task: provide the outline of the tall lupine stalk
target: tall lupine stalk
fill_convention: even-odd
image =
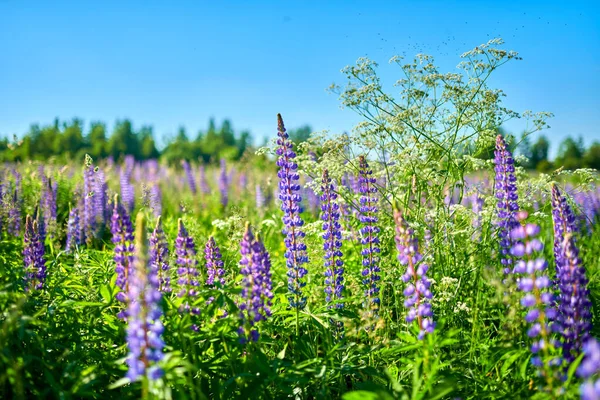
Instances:
[[[206,172],[204,164],[201,164],[199,169],[199,173],[200,177],[199,176],[200,184],[200,189],[202,193],[206,195],[210,194],[211,190],[206,177]]]
[[[182,159],[181,164],[186,175],[187,181],[191,192],[195,195],[197,191],[197,189],[194,175],[191,167],[188,161],[187,160],[183,160]]]
[[[266,203],[264,194],[261,185],[257,183],[255,189],[255,194],[256,208],[261,214],[264,210],[264,208]]]
[[[82,201],[83,201],[83,211],[81,216],[82,222],[82,229],[84,236],[86,242],[90,243],[96,235],[96,214],[94,210],[94,191],[95,187],[94,178],[94,167],[91,162],[91,158],[86,157],[86,161],[83,174],[84,180]]]
[[[230,179],[227,173],[227,167],[225,159],[221,157],[220,164],[220,173],[218,179],[218,184],[221,197],[221,203],[223,207],[227,206],[229,199],[229,185]]]
[[[150,247],[149,260],[150,267],[158,280],[158,290],[162,292],[171,292],[171,288],[169,272],[170,267],[168,262],[169,254],[167,242],[164,231],[163,231],[161,218],[159,215],[154,229],[149,240]]]
[[[120,172],[120,182],[121,196],[123,204],[129,213],[133,212],[135,205],[135,189],[131,181],[131,177],[135,165],[135,161],[132,156],[126,156],[124,168]]]
[[[224,286],[225,282],[224,274],[225,272],[223,268],[224,264],[222,260],[222,256],[220,250],[215,241],[212,235],[208,240],[205,246],[205,257],[207,273],[207,277],[206,284],[210,286],[214,286],[217,281]]]
[[[145,219],[143,213],[138,213],[136,220],[136,228],[135,257],[131,271],[128,295],[127,345],[130,350],[126,361],[129,367],[127,377],[134,382],[144,376],[150,381],[160,378],[163,370],[156,364],[162,360],[164,343],[161,336],[164,329],[161,321],[162,311],[160,307],[161,295],[159,288],[159,280],[156,269],[148,261],[147,254],[148,246]],[[147,395],[147,383],[145,381],[142,398]]]
[[[281,115],[278,113],[278,134],[276,155],[278,155],[277,164],[279,168],[278,174],[279,182],[279,199],[281,203],[281,209],[284,213],[283,220],[284,227],[282,232],[285,236],[284,242],[287,249],[285,253],[286,263],[288,270],[288,289],[289,293],[288,300],[291,307],[296,309],[297,319],[296,323],[297,335],[299,331],[299,310],[304,308],[306,304],[306,298],[303,294],[302,290],[306,283],[303,279],[308,271],[302,266],[308,262],[306,247],[303,241],[305,234],[301,229],[304,223],[300,215],[302,211],[300,204],[301,200],[299,193],[300,189],[299,180],[298,167],[294,160],[296,155],[293,149],[293,142],[289,139]]]
[[[114,260],[116,265],[115,270],[117,274],[116,284],[120,289],[116,296],[117,300],[123,303],[127,303],[127,295],[129,292],[129,277],[133,262],[134,256],[134,239],[133,228],[131,220],[125,207],[121,204],[117,195],[115,195],[113,212],[111,220],[111,225],[112,241],[114,245]],[[128,312],[124,310],[119,313],[119,318],[125,318]]]
[[[242,289],[241,295],[242,299],[239,305],[240,328],[238,330],[242,344],[252,341],[256,342],[259,338],[258,326],[258,322],[265,320],[271,315],[271,301],[273,296],[272,292],[271,269],[270,257],[260,239],[254,237],[248,223],[247,225],[240,246],[241,259],[240,264],[243,277],[241,285]]]
[[[372,176],[372,172],[364,156],[360,156],[359,161],[359,185],[360,201],[359,214],[358,218],[362,225],[360,229],[362,250],[362,264],[364,268],[362,271],[363,281],[362,281],[365,286],[366,306],[369,311],[369,314],[372,318],[378,314],[380,302],[378,282],[380,279],[379,255],[380,251],[379,245],[380,241],[378,236],[381,229],[375,225],[378,223],[378,206],[377,189],[375,185],[376,179]]]
[[[565,197],[561,195],[557,185],[552,185],[552,211],[554,227],[554,254],[556,265],[559,294],[558,303],[558,320],[561,332],[563,356],[568,363],[576,359],[582,351],[584,343],[590,338],[591,325],[591,303],[589,296],[588,283],[575,241],[574,234],[577,230],[575,217]]]
[[[10,203],[9,208],[7,214],[7,232],[14,237],[18,237],[20,235],[21,225],[21,200],[19,194],[19,187],[15,182],[15,187],[12,194],[12,200]]]
[[[557,328],[554,324],[557,314],[554,304],[554,296],[551,290],[551,282],[546,274],[547,263],[541,254],[544,247],[542,243],[537,237],[540,231],[539,226],[529,223],[513,228],[509,234],[513,244],[510,251],[516,262],[514,272],[518,279],[517,287],[524,295],[521,300],[521,305],[528,310],[525,319],[530,325],[527,335],[534,340],[530,348],[534,356],[531,360],[533,365],[538,367],[546,382],[546,390],[552,394],[557,378],[557,372],[555,368],[562,362],[557,353],[558,342],[554,339],[552,333]],[[525,218],[525,213],[519,218]]]
[[[106,178],[103,170],[98,167],[94,168],[94,177],[93,188],[94,192],[93,201],[93,206],[95,217],[95,221],[97,225],[96,234],[102,234],[110,218],[110,210],[108,202],[108,186],[106,182]]]
[[[67,230],[66,251],[69,252],[76,246],[81,245],[83,241],[82,231],[80,222],[79,207],[72,207],[70,210],[67,225]]]
[[[433,333],[435,326],[431,305],[432,293],[430,289],[431,283],[426,274],[429,268],[427,264],[422,261],[422,255],[419,250],[419,244],[413,229],[409,226],[398,209],[394,209],[394,217],[396,232],[395,240],[398,253],[398,262],[407,269],[402,276],[403,282],[407,284],[403,293],[406,298],[404,305],[408,310],[406,321],[411,324],[416,320],[419,329],[418,338],[423,339],[426,334]]]
[[[326,302],[339,301],[342,299],[342,294],[344,287],[344,269],[343,254],[341,250],[342,242],[341,226],[339,222],[340,214],[340,207],[337,201],[338,196],[327,170],[323,171],[321,189],[322,193],[320,197],[321,203],[321,210],[322,228],[324,232],[322,236],[324,242],[323,246],[325,253],[324,258],[325,274],[325,288]],[[337,308],[343,308],[343,303],[339,302],[334,306]]]
[[[48,178],[45,174],[43,166],[40,166],[39,172],[42,185],[41,191],[40,206],[43,216],[45,226],[51,237],[54,236],[56,229],[57,207],[57,188],[58,190],[57,182]]]
[[[196,249],[193,239],[189,235],[181,219],[178,219],[178,235],[176,241],[175,248],[178,279],[177,281],[179,289],[178,296],[184,299],[182,306],[182,311],[188,312],[193,315],[200,315],[200,309],[192,305],[198,295],[198,287],[200,286],[199,273],[197,266]],[[193,324],[191,329],[196,330],[199,328],[196,324]]]
[[[45,249],[38,228],[37,222],[28,215],[26,220],[24,236],[23,259],[25,272],[24,281],[24,288],[26,292],[42,289],[46,276],[46,268],[44,258]]]
[[[517,202],[518,198],[515,173],[514,162],[511,152],[510,152],[502,135],[498,135],[496,139],[495,158],[495,194],[497,201],[498,222],[500,243],[501,262],[504,267],[504,273],[509,275],[512,271],[512,260],[510,255],[510,251],[513,243],[511,242],[510,233],[513,229],[519,226],[516,216],[519,209]]]

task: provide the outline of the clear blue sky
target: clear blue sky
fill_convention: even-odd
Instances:
[[[494,37],[504,37],[507,48],[518,50],[525,60],[508,65],[498,72],[492,84],[505,90],[507,106],[517,110],[553,111],[556,116],[550,123],[552,129],[546,132],[555,143],[569,134],[600,140],[600,2],[556,1],[360,1],[192,1],[188,2],[124,1],[85,2],[0,0],[0,135],[22,135],[32,123],[49,124],[56,116],[64,120],[77,116],[87,121],[104,120],[111,128],[117,118],[131,118],[136,126],[152,124],[160,144],[183,124],[192,135],[207,126],[208,117],[232,119],[235,129],[250,129],[256,138],[275,135],[276,113],[281,112],[289,129],[309,122],[314,130],[347,131],[360,119],[350,110],[340,110],[338,98],[324,90],[333,82],[344,82],[339,70],[365,54],[380,63],[389,84],[399,78],[388,71],[387,60],[396,53],[411,56],[419,52],[433,54],[446,72],[452,70],[459,61],[459,54]],[[511,124],[508,128],[518,130],[519,124]]]

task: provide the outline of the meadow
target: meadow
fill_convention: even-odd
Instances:
[[[220,160],[212,164],[187,159],[172,167],[157,160],[137,161],[132,157],[66,163],[27,161],[0,166],[1,225],[0,258],[0,398],[330,399],[407,399],[600,398],[600,350],[597,306],[600,294],[600,191],[597,171],[589,169],[532,174],[520,166],[523,160],[511,154],[516,138],[498,133],[498,127],[511,117],[530,120],[528,135],[545,128],[549,113],[513,112],[502,103],[502,91],[488,87],[489,76],[504,64],[519,58],[496,40],[465,53],[458,73],[440,73],[430,57],[420,56],[410,62],[394,59],[402,75],[393,97],[378,78],[376,64],[364,58],[344,70],[348,83],[332,87],[344,104],[365,118],[349,135],[316,134],[298,146],[288,139],[282,115],[274,116],[271,145],[245,153],[239,161]]]

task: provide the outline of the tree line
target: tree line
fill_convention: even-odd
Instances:
[[[557,155],[553,161],[549,160],[549,154],[550,142],[547,137],[541,135],[532,143],[528,137],[523,137],[517,146],[516,153],[525,156],[528,160],[523,166],[529,169],[545,172],[558,168],[563,167],[570,170],[581,168],[592,168],[600,170],[600,142],[594,141],[590,146],[586,148],[582,137],[574,138],[570,136],[566,137],[559,145]]]
[[[210,118],[207,130],[200,130],[194,137],[190,137],[184,127],[180,127],[177,133],[161,151],[157,147],[152,126],[143,126],[135,131],[132,122],[127,119],[117,121],[109,136],[104,122],[91,122],[88,132],[84,134],[84,124],[81,119],[75,118],[70,121],[60,121],[56,118],[52,124],[41,126],[33,123],[21,140],[5,138],[0,139],[0,161],[5,162],[54,159],[63,160],[82,160],[87,153],[95,159],[112,158],[117,159],[129,154],[140,160],[159,158],[170,164],[178,164],[182,159],[193,160],[200,160],[206,163],[224,158],[230,160],[239,160],[248,149],[254,148],[254,139],[248,130],[235,132],[230,120],[226,119],[218,126],[214,119]],[[529,169],[545,172],[562,166],[567,169],[573,169],[585,167],[600,169],[600,142],[595,141],[586,149],[582,138],[567,137],[559,145],[557,156],[553,161],[549,159],[550,140],[541,134],[533,143],[526,136],[518,140],[510,140],[515,153],[525,156],[528,160],[523,166]],[[312,130],[308,124],[289,131],[290,136],[294,142],[298,143],[308,139]],[[493,157],[493,147],[479,155],[485,157]]]
[[[207,130],[199,130],[195,137],[190,137],[184,127],[180,127],[176,134],[163,149],[159,150],[155,142],[153,128],[149,126],[142,126],[135,131],[131,121],[127,119],[117,121],[111,133],[107,133],[107,124],[97,121],[90,124],[88,131],[84,133],[84,124],[81,119],[75,118],[70,121],[61,121],[56,118],[52,124],[41,126],[34,123],[21,139],[7,138],[0,138],[0,162],[10,162],[32,160],[46,160],[52,158],[59,160],[82,160],[87,153],[95,159],[113,158],[117,160],[125,155],[132,155],[138,160],[142,160],[159,158],[171,164],[178,164],[182,159],[193,160],[200,160],[206,163],[224,158],[228,160],[238,160],[249,149],[253,147],[253,138],[249,131],[235,132],[229,119],[224,119],[219,127],[211,117]],[[310,126],[305,125],[289,132],[296,143],[307,139],[311,131]]]

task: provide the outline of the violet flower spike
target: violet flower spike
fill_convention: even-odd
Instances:
[[[212,235],[207,242],[205,246],[205,256],[207,272],[207,277],[206,284],[210,286],[214,286],[216,282],[219,282],[222,286],[225,285],[224,273],[225,273],[223,266],[224,266],[220,250],[215,241]]]
[[[554,227],[554,254],[556,265],[559,294],[558,299],[558,321],[562,338],[562,344],[563,356],[568,363],[573,362],[583,350],[583,345],[590,337],[592,325],[591,302],[589,297],[588,282],[575,240],[574,234],[577,230],[576,225],[576,219],[566,199],[560,192],[557,186],[552,185],[552,211]]]
[[[517,287],[523,294],[521,305],[528,310],[524,320],[531,325],[527,333],[533,340],[531,350],[534,356],[531,360],[533,365],[538,367],[550,386],[554,379],[556,374],[552,369],[556,366],[560,365],[562,361],[555,351],[560,344],[552,338],[552,333],[557,327],[554,322],[558,313],[554,307],[555,300],[551,288],[551,282],[547,275],[547,263],[541,255],[544,247],[542,243],[537,237],[540,231],[539,226],[529,223],[514,228],[510,233],[510,240],[514,243],[509,253],[515,259],[514,273],[519,277]]]
[[[325,286],[326,302],[337,301],[341,300],[344,287],[344,263],[342,258],[343,254],[341,250],[342,242],[341,226],[339,222],[340,214],[340,207],[337,201],[337,194],[330,178],[327,169],[323,173],[321,189],[322,193],[320,197],[322,214],[321,214],[323,234],[322,237],[324,241],[323,247],[325,252],[324,258],[325,274]],[[340,302],[336,304],[336,308],[343,308],[343,303]]]
[[[192,306],[198,294],[198,287],[200,286],[199,273],[197,266],[196,251],[194,241],[189,235],[181,219],[178,219],[178,234],[175,245],[176,263],[178,267],[177,272],[179,278],[177,281],[179,289],[178,296],[185,298],[182,307],[182,311],[188,312],[194,315],[200,314],[200,308]],[[191,328],[195,330],[199,328],[194,324]]]
[[[429,266],[422,261],[422,255],[419,251],[419,244],[413,229],[410,228],[398,209],[394,209],[394,218],[396,229],[396,235],[395,240],[398,253],[398,260],[400,264],[406,267],[406,271],[402,276],[402,280],[407,284],[403,292],[406,299],[403,305],[409,309],[405,320],[409,323],[417,322],[419,330],[418,338],[421,340],[427,334],[433,333],[435,326],[431,305],[432,293],[430,289],[431,283],[427,276]]]
[[[225,159],[221,157],[220,164],[221,168],[220,169],[220,173],[218,179],[219,188],[221,197],[221,203],[223,207],[227,206],[229,199],[229,194],[228,196],[229,188],[229,184],[230,180],[227,171],[227,167]]]
[[[120,289],[116,296],[117,300],[123,303],[126,303],[129,290],[129,276],[133,261],[134,244],[133,227],[129,216],[126,210],[120,202],[117,195],[115,195],[113,213],[111,220],[111,225],[112,241],[115,246],[114,251],[115,270],[117,274],[116,284]],[[125,318],[127,314],[126,310],[119,313],[119,318]]]
[[[160,307],[161,295],[159,288],[159,282],[156,269],[149,265],[147,258],[147,251],[148,247],[145,220],[144,216],[140,211],[136,219],[136,231],[135,256],[131,272],[128,290],[128,299],[127,342],[129,353],[126,360],[128,367],[127,377],[132,381],[137,380],[144,375],[151,381],[160,378],[164,372],[157,364],[164,356],[162,351],[164,346],[162,335],[164,328],[161,321],[162,311]]]
[[[271,264],[269,255],[259,238],[255,238],[248,224],[247,223],[244,235],[240,244],[240,252],[242,256],[240,263],[241,270],[240,271],[243,276],[241,285],[242,289],[241,295],[242,299],[239,305],[240,328],[237,330],[240,335],[240,342],[244,344],[251,341],[256,342],[259,338],[258,323],[268,318],[271,314],[271,301],[273,297],[272,291],[271,268]]]
[[[46,277],[46,269],[44,257],[45,251],[44,246],[39,233],[37,221],[36,221],[28,215],[26,219],[24,236],[23,259],[25,272],[24,285],[25,292],[41,290],[44,284]]]
[[[79,208],[74,206],[70,211],[67,226],[67,232],[66,251],[69,252],[76,246],[82,245],[83,241],[82,232],[80,223]]]
[[[514,162],[511,152],[508,149],[502,135],[498,135],[496,140],[495,159],[494,158],[496,176],[495,177],[495,195],[497,200],[498,221],[500,244],[501,263],[504,267],[504,273],[509,275],[512,271],[512,267],[513,261],[510,255],[510,250],[513,244],[510,237],[510,232],[515,228],[519,226],[516,215],[519,210],[517,202],[518,198]]]
[[[305,224],[300,215],[302,209],[300,205],[301,201],[299,180],[298,167],[294,161],[296,154],[293,150],[293,142],[289,139],[281,115],[278,113],[278,136],[277,143],[278,147],[276,151],[278,158],[276,163],[279,168],[278,175],[279,181],[279,193],[278,197],[281,202],[281,209],[284,214],[282,219],[284,226],[282,233],[286,236],[284,242],[287,250],[284,254],[288,271],[288,289],[289,293],[288,300],[291,307],[298,310],[304,308],[307,300],[302,291],[306,283],[303,279],[308,272],[303,266],[309,261],[306,252],[306,246],[303,242],[305,234],[300,228]]]
[[[186,160],[182,160],[181,163],[184,171],[186,175],[189,187],[193,195],[195,195],[197,191],[195,180],[195,178],[191,167],[188,161]]]
[[[169,273],[170,269],[169,262],[169,252],[166,238],[163,230],[161,217],[159,216],[157,220],[156,225],[149,239],[150,248],[149,255],[149,263],[152,273],[158,278],[158,290],[161,292],[171,292],[171,285]]]
[[[366,306],[371,311],[374,316],[378,313],[380,303],[378,283],[380,279],[379,255],[380,251],[379,245],[380,241],[378,235],[381,229],[376,226],[378,219],[377,214],[378,210],[377,205],[378,200],[377,195],[377,189],[375,186],[376,179],[372,177],[372,172],[364,156],[360,156],[359,161],[359,192],[361,193],[360,202],[359,214],[358,218],[362,225],[360,229],[362,249],[362,264],[364,268],[362,271],[363,283],[365,286]]]

